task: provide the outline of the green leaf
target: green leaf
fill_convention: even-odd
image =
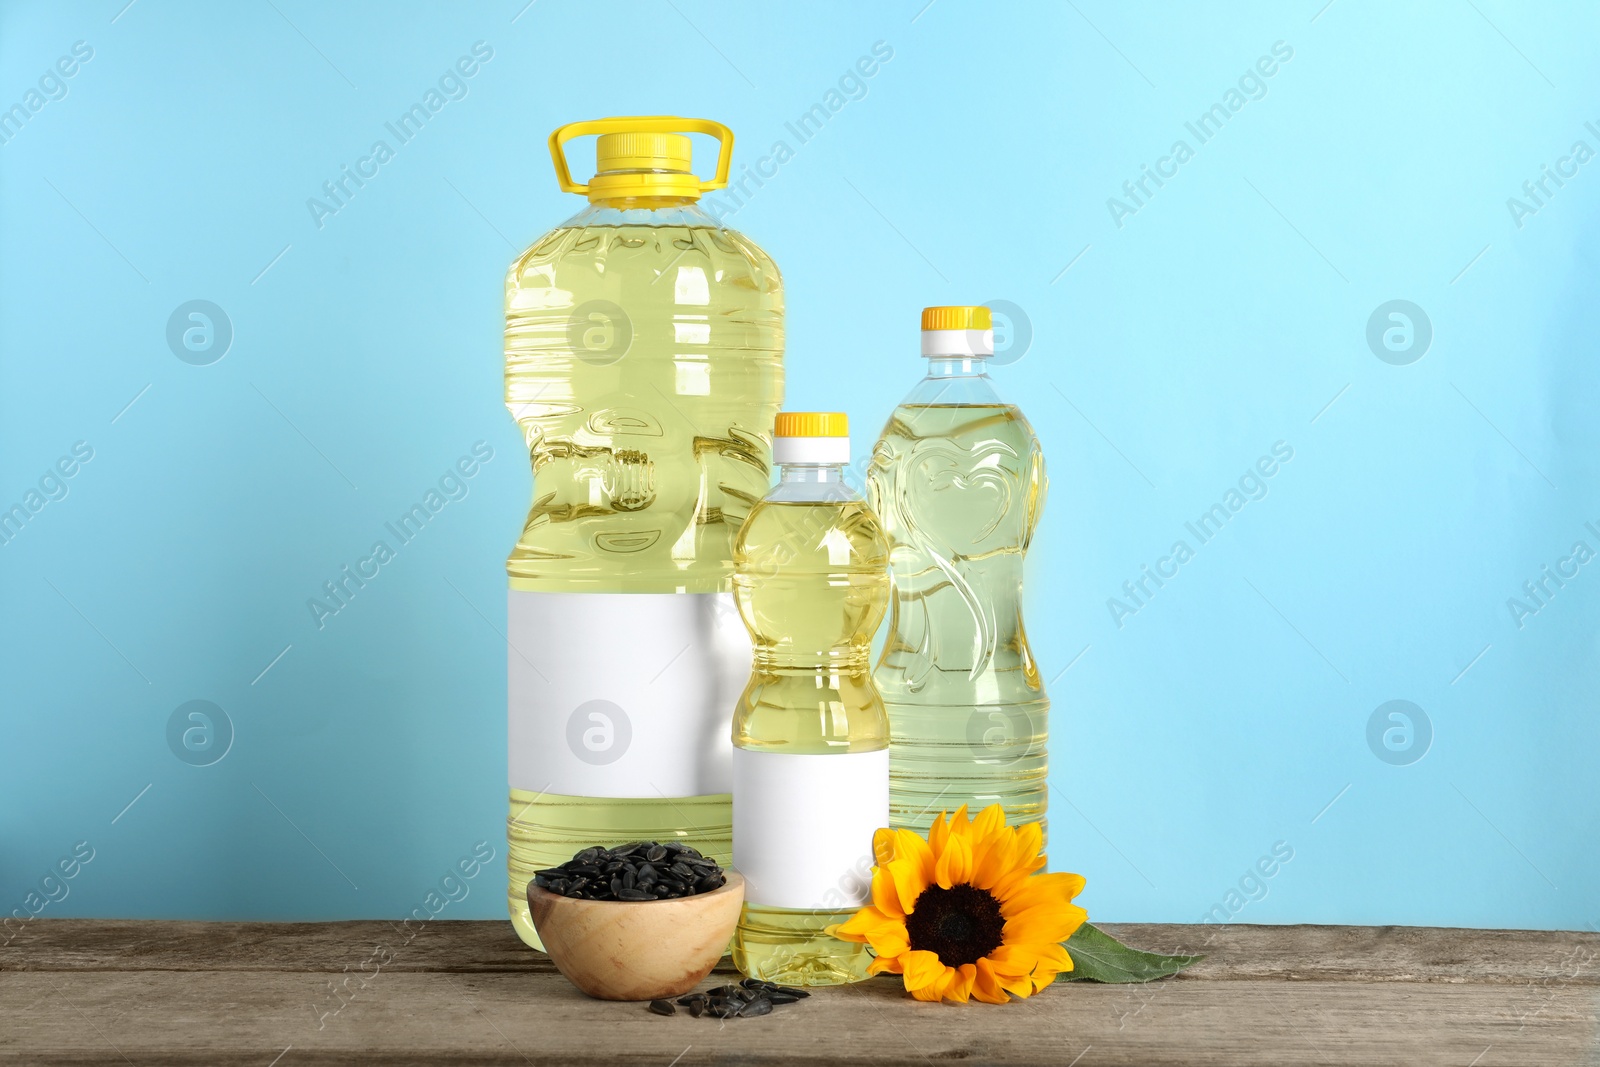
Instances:
[[[1059,976],[1059,981],[1088,981],[1112,984],[1143,983],[1175,974],[1204,957],[1197,955],[1164,955],[1137,950],[1127,946],[1085,921],[1064,945],[1076,965],[1074,969]]]

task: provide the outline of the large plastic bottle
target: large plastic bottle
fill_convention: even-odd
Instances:
[[[505,400],[526,438],[533,474],[533,505],[508,564],[509,909],[522,940],[540,947],[528,915],[525,888],[534,871],[562,862],[585,845],[679,838],[724,863],[731,859],[729,715],[750,671],[749,644],[731,600],[733,539],[747,513],[769,487],[770,429],[782,397],[783,295],[779,270],[759,246],[715,221],[696,204],[702,192],[726,185],[733,135],[721,124],[695,119],[644,117],[581,122],[556,129],[549,142],[562,190],[588,195],[589,207],[539,239],[512,264],[506,278]],[[564,150],[570,138],[597,133],[597,172],[586,185],[572,182]],[[715,179],[704,182],[693,173],[687,133],[712,134],[721,140]]]
[[[873,831],[887,825],[889,723],[871,677],[870,644],[888,606],[888,546],[877,518],[842,476],[850,455],[846,416],[838,413],[784,413],[777,418],[773,453],[781,469],[781,481],[751,513],[736,542],[735,597],[754,644],[754,666],[734,716],[734,865],[746,880],[746,898],[733,947],[734,964],[746,975],[788,984],[830,985],[863,980],[871,960],[864,945],[837,940],[825,932],[827,925],[845,922],[869,897]]]
[[[1045,823],[1048,796],[1046,743],[1049,703],[1024,631],[1021,602],[1024,557],[1043,507],[1047,482],[1040,446],[1020,409],[999,399],[985,368],[994,348],[990,310],[978,307],[928,307],[922,314],[922,349],[928,372],[890,417],[875,450],[867,480],[869,499],[891,541],[892,609],[887,638],[875,674],[891,723],[891,825],[910,828],[925,826],[931,815],[966,804],[972,812],[1000,802],[1011,824]]]

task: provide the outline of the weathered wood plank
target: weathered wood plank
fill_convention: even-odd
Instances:
[[[499,922],[430,923],[407,945],[387,923],[287,924],[128,923],[39,920],[0,953],[0,1062],[259,1065],[348,1064],[619,1064],[784,1063],[873,1064],[956,1062],[1007,1064],[1455,1064],[1595,1064],[1600,1010],[1600,935],[1380,928],[1115,926],[1116,934],[1158,950],[1204,947],[1210,959],[1180,978],[1139,988],[1061,984],[1026,1002],[1001,1007],[918,1005],[890,978],[826,991],[763,1018],[729,1022],[649,1015],[641,1005],[600,1003],[581,996]],[[389,964],[360,966],[384,942],[394,947]]]
[[[228,923],[115,920],[38,920],[23,927],[10,945],[0,949],[0,970],[340,970],[348,965],[353,971],[380,945],[396,955],[385,971],[514,972],[555,973],[547,957],[525,948],[505,921],[435,921],[410,928],[384,921],[313,923]],[[1184,976],[1207,979],[1268,978],[1379,981],[1524,982],[1574,969],[1573,983],[1600,985],[1600,932],[1522,931],[1400,927],[1106,924],[1104,929],[1132,945],[1158,952],[1204,952],[1208,957]]]
[[[755,1063],[893,1064],[951,1060],[1001,1064],[1109,1064],[1473,1064],[1578,1064],[1593,1047],[1597,1005],[1589,988],[1258,980],[1172,982],[1139,989],[1061,984],[1032,1000],[1002,1007],[917,1004],[886,978],[848,989],[826,990],[764,1018],[729,1022],[650,1015],[642,1005],[590,1002],[558,976],[535,974],[382,974],[335,1015],[325,1015],[327,976],[278,972],[26,973],[0,974],[0,1060],[31,1063],[81,1062],[85,1057],[145,1064],[268,1064],[281,1053],[278,1067],[325,1063],[642,1064]]]

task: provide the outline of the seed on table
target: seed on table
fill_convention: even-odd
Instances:
[[[649,1011],[656,1014],[666,1016],[675,1015],[676,1009],[670,1002],[663,1000],[652,1000],[648,1006]]]
[[[773,1009],[773,1002],[764,997],[758,997],[746,1002],[737,1009],[737,1016],[742,1017],[750,1017],[759,1016],[771,1013]]]

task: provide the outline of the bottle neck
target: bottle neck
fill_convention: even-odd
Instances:
[[[778,484],[768,493],[766,500],[778,503],[810,503],[852,501],[860,499],[859,493],[845,480],[845,463],[804,463],[786,462],[780,464]]]
[[[822,485],[843,484],[844,480],[843,472],[844,464],[822,463],[785,463],[780,466],[780,484],[789,485]]]
[[[953,356],[942,355],[927,357],[927,377],[939,379],[970,377],[987,377],[987,357],[969,356]]]

